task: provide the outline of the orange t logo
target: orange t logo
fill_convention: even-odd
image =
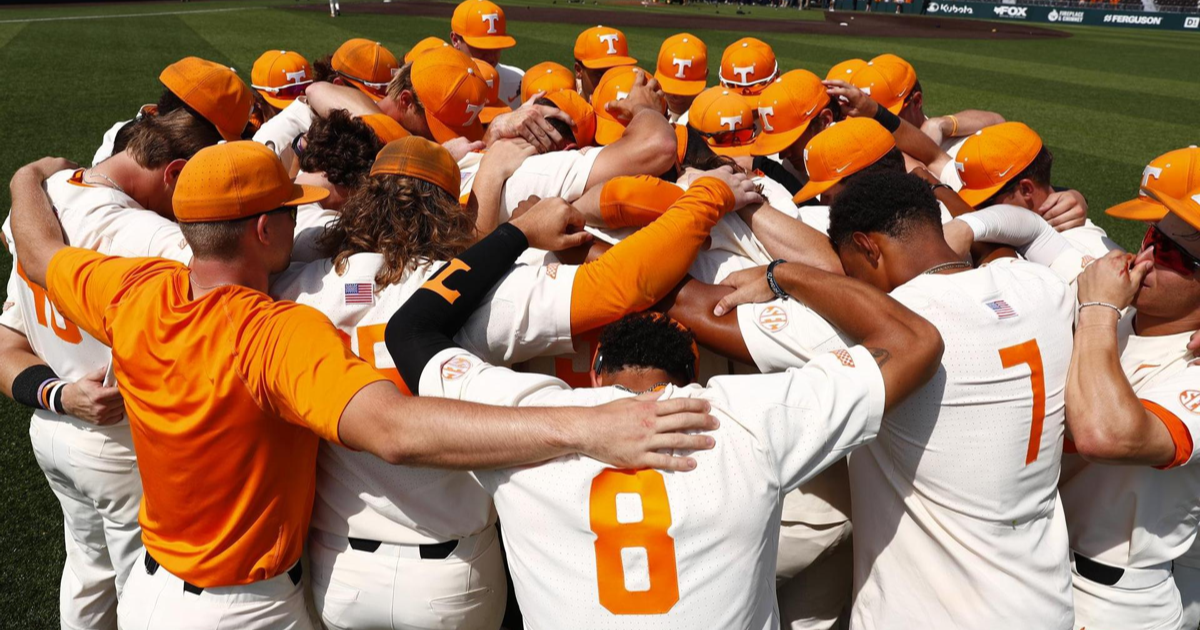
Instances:
[[[428,289],[442,296],[448,303],[452,304],[461,296],[460,292],[448,289],[444,284],[445,280],[458,271],[468,271],[472,268],[459,259],[454,259],[432,278],[425,283],[422,288]]]

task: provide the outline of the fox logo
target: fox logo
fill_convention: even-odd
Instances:
[[[599,35],[598,37],[600,41],[606,44],[608,48],[606,54],[611,55],[617,54],[617,50],[615,44],[619,39],[619,35],[614,33]]]
[[[737,125],[742,121],[742,116],[730,116],[726,117],[722,116],[724,117],[720,117],[720,125],[728,127],[730,131],[734,131],[737,129]]]
[[[487,34],[497,34],[496,24],[499,19],[499,13],[490,13],[488,14],[483,14],[480,16],[482,20],[488,23],[488,27]]]
[[[767,132],[773,132],[773,127],[770,122],[769,117],[774,115],[773,106],[767,107],[759,107],[758,111],[763,124],[763,130]]]
[[[296,72],[285,72],[286,78],[288,82],[298,82],[307,79],[306,69],[302,68]]]
[[[755,72],[756,64],[752,64],[747,67],[733,67],[733,74],[740,76],[740,82],[744,84],[748,82],[749,75]]]
[[[673,58],[672,62],[677,70],[675,77],[681,79],[685,78],[685,70],[692,66],[692,59],[685,59]]]
[[[466,111],[469,115],[469,118],[464,122],[462,126],[465,127],[472,125],[483,108],[483,105],[475,105],[468,102],[466,105]]]

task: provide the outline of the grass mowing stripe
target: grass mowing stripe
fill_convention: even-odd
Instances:
[[[35,18],[23,18],[0,20],[0,24],[20,23],[58,22],[62,21],[95,20],[125,18],[138,18],[164,16],[175,16],[192,14],[221,13],[240,11],[250,11],[261,10],[265,7],[232,7],[228,8],[208,9],[189,11],[178,11],[156,12],[117,14],[106,14],[78,16],[66,16]]]

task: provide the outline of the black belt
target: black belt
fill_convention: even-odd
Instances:
[[[458,540],[452,540],[447,542],[435,544],[423,544],[419,545],[420,558],[424,559],[444,559],[450,556],[454,551],[458,544]],[[349,537],[348,539],[349,545],[352,549],[369,553],[374,553],[383,543],[379,541]]]
[[[1073,552],[1076,571],[1083,577],[1093,582],[1107,586],[1114,586],[1124,576],[1124,569],[1107,565]]]
[[[151,576],[155,575],[160,567],[160,563],[156,560],[146,551],[144,561],[147,574]],[[298,562],[286,573],[294,585],[299,585],[302,578],[302,563]],[[205,589],[185,581],[184,582],[184,591],[196,594],[201,594]]]

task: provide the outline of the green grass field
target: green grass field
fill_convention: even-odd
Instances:
[[[1062,26],[1072,32],[1072,38],[1025,41],[894,39],[767,34],[783,69],[806,68],[821,75],[838,60],[894,52],[914,63],[924,88],[928,112],[935,115],[972,107],[994,110],[1038,129],[1055,154],[1055,183],[1083,190],[1092,204],[1092,218],[1126,247],[1137,245],[1141,227],[1106,219],[1101,210],[1136,193],[1143,165],[1162,152],[1195,143],[1200,130],[1200,72],[1193,63],[1200,53],[1200,37],[1194,34]],[[425,35],[448,36],[448,20],[351,15],[335,20],[322,13],[284,10],[297,4],[292,0],[171,3],[0,10],[0,66],[3,70],[0,120],[4,120],[0,170],[6,180],[18,166],[44,155],[59,155],[88,163],[104,131],[116,121],[130,118],[141,104],[154,101],[161,89],[156,77],[163,66],[189,54],[236,66],[247,80],[253,60],[267,48],[292,49],[312,58],[333,51],[343,40],[358,35],[379,40],[400,55]],[[33,458],[27,435],[27,412],[5,399],[0,404],[0,541],[0,628],[57,628],[57,590],[63,556],[61,514]],[[547,59],[570,65],[572,44],[580,28],[574,25],[510,22],[509,29],[520,45],[503,56],[505,62],[524,67]],[[738,30],[732,7],[646,8],[657,13],[729,15],[729,31],[695,31],[709,45],[713,77],[724,45],[751,33]],[[674,31],[660,28],[626,28],[635,56],[651,69],[660,42]],[[822,19],[818,13],[754,8],[749,17],[776,19]],[[603,11],[643,9],[589,4],[578,7],[603,23]],[[10,258],[1,257],[0,273],[8,277]],[[7,186],[0,193],[0,208],[9,206]],[[523,5],[549,5],[553,0],[526,0]]]

